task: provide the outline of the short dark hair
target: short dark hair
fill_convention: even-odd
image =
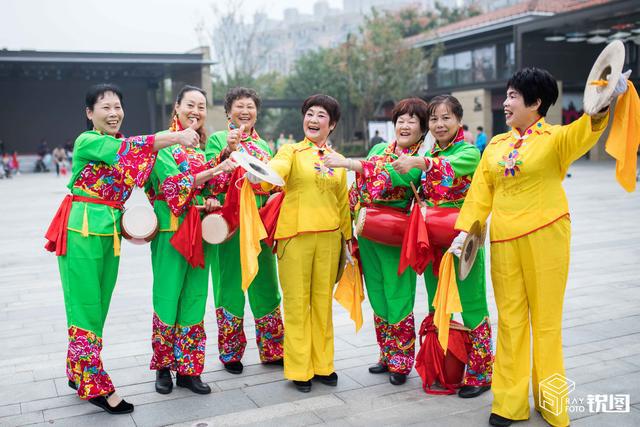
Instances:
[[[261,99],[255,90],[250,88],[242,87],[235,87],[228,90],[225,96],[224,105],[225,113],[230,113],[233,102],[239,99],[246,98],[250,98],[254,101],[257,110],[260,110],[261,104]]]
[[[123,102],[123,96],[121,91],[119,87],[114,84],[110,83],[102,83],[91,86],[88,90],[85,97],[85,104],[88,109],[92,110],[95,105],[107,92],[111,92],[115,94],[119,99],[122,104]]]
[[[421,98],[413,97],[400,100],[394,107],[392,111],[392,121],[395,126],[399,117],[405,114],[418,118],[421,129],[424,133],[427,129],[427,125],[429,104]]]
[[[119,99],[121,104],[123,104],[123,97],[122,93],[120,89],[117,85],[110,83],[102,83],[91,86],[88,90],[85,97],[85,104],[86,108],[92,111],[95,105],[107,92],[111,92],[115,94]],[[93,129],[93,125],[92,121],[87,118],[86,120],[87,124],[87,129],[89,130]]]
[[[463,117],[463,108],[461,104],[457,98],[451,95],[439,95],[430,100],[428,112],[430,116],[435,114],[435,111],[438,106],[444,104],[456,117],[460,122]]]
[[[339,120],[341,115],[339,102],[334,98],[328,95],[322,94],[316,94],[311,96],[304,100],[301,109],[303,117],[309,109],[314,106],[318,106],[324,108],[329,115],[330,121],[330,125],[337,124]]]
[[[506,90],[513,89],[519,92],[523,97],[526,106],[532,105],[539,99],[541,103],[538,109],[538,113],[544,117],[547,113],[551,105],[556,103],[559,93],[558,86],[555,78],[546,70],[533,67],[529,67],[520,70],[513,74],[506,84]]]
[[[482,132],[483,131],[483,127],[482,126],[478,126],[477,129],[477,130]]]
[[[469,128],[467,128],[469,127],[465,124],[464,123],[462,127],[464,131],[468,131]]]

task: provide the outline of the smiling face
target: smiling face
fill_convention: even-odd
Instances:
[[[429,130],[436,140],[438,144],[442,146],[447,144],[454,139],[458,132],[461,125],[460,119],[453,114],[445,103],[439,103],[432,112],[429,117]]]
[[[527,106],[521,93],[513,88],[509,87],[507,91],[506,98],[503,104],[506,123],[510,127],[518,129],[522,131],[539,119],[540,117],[538,110],[541,104],[540,98],[536,102],[528,106]]]
[[[192,90],[184,93],[180,102],[175,104],[175,110],[181,125],[185,129],[191,125],[195,120],[198,124],[197,129],[202,127],[206,119],[207,108],[206,107],[206,98],[200,91]]]
[[[243,125],[245,126],[245,132],[250,133],[254,128],[257,118],[257,109],[255,101],[250,97],[237,98],[232,102],[229,114],[230,120],[239,127]]]
[[[93,122],[94,129],[102,133],[114,136],[119,132],[124,116],[124,111],[122,107],[120,98],[114,92],[108,91],[98,98],[92,109],[86,108],[86,115],[89,120]]]
[[[303,118],[303,129],[306,138],[319,145],[324,144],[330,133],[335,127],[335,124],[330,124],[330,115],[322,106],[311,106],[306,112]]]
[[[395,134],[398,147],[407,148],[415,144],[421,139],[423,131],[420,126],[420,120],[416,115],[404,114],[398,117],[395,126]]]

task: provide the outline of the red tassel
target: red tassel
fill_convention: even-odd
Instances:
[[[45,249],[51,252],[55,252],[57,256],[62,256],[66,254],[67,244],[67,228],[68,220],[72,204],[73,196],[68,194],[61,203],[45,235],[46,240]]]
[[[270,247],[273,247],[276,228],[281,206],[284,198],[284,192],[280,192],[277,196],[259,210],[259,213],[268,236],[265,240],[266,244]]]
[[[419,204],[415,204],[412,208],[407,229],[404,236],[403,241],[398,269],[398,275],[403,274],[407,267],[411,266],[417,274],[422,274],[430,262],[434,260],[433,252],[430,243],[426,224],[421,212]]]
[[[245,173],[244,169],[240,167],[237,167],[232,174],[230,180],[224,203],[220,212],[221,214],[227,222],[230,231],[237,229],[239,225],[240,190],[236,183],[241,180]]]

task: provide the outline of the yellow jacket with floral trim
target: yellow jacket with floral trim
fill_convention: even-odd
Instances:
[[[296,144],[287,144],[281,147],[276,156],[268,163],[285,181],[284,190],[285,194],[282,204],[275,234],[275,240],[290,238],[300,233],[340,230],[343,237],[347,240],[351,238],[351,221],[349,208],[346,170],[342,168],[327,168],[322,161],[323,152],[331,152],[330,148],[319,149],[314,143],[306,139]],[[268,190],[271,184],[263,183],[263,189]]]
[[[569,214],[567,199],[562,184],[569,165],[586,153],[598,140],[608,123],[608,115],[597,121],[584,114],[580,119],[566,126],[550,125],[541,118],[521,135],[516,130],[495,136],[486,148],[475,174],[463,207],[456,223],[456,229],[468,231],[475,220],[483,224],[491,212],[490,242],[497,242],[515,239],[544,227]]]

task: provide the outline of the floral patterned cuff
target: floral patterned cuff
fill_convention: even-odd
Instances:
[[[154,148],[155,135],[149,135],[145,136],[136,136],[123,139],[115,161],[123,170],[126,183],[135,183],[138,187],[142,187],[149,177],[155,163],[156,155]]]
[[[175,216],[180,216],[183,212],[195,193],[195,178],[193,175],[179,174],[167,178],[161,183],[162,192],[170,209]]]

